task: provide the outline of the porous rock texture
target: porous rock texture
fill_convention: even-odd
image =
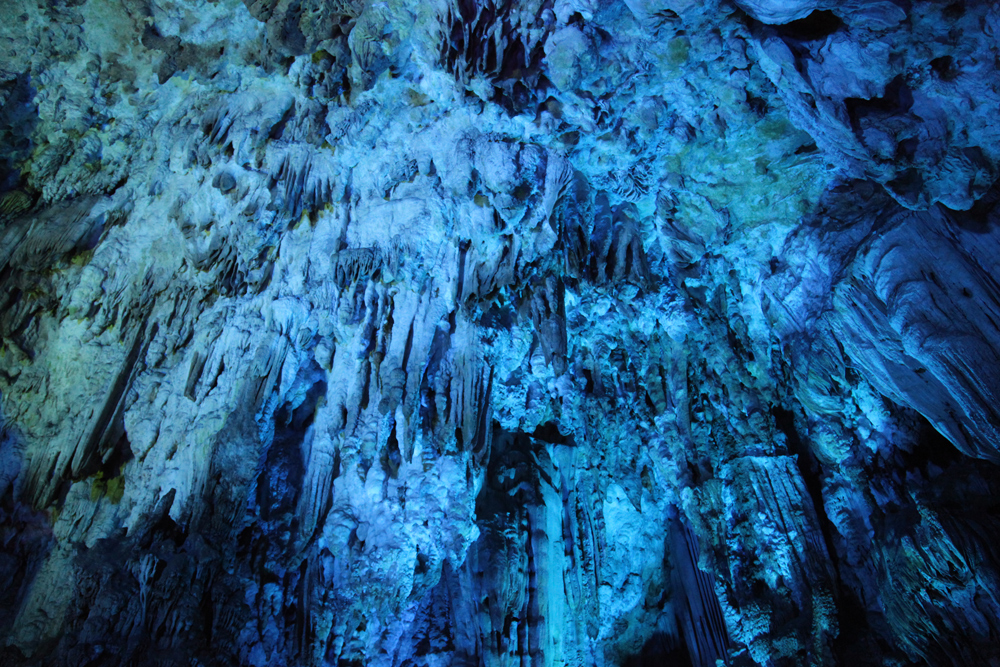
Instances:
[[[0,4],[0,659],[5,666],[498,666],[657,665],[1000,665],[1000,187],[1000,11],[994,2],[909,0],[10,0]]]

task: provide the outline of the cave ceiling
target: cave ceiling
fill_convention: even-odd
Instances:
[[[890,665],[1000,666],[1000,185],[1000,8],[994,2],[899,0],[5,0],[0,7],[0,664],[12,666],[555,667]]]

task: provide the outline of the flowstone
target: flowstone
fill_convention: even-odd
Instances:
[[[1000,285],[999,8],[989,2],[754,0],[436,0],[27,0],[0,5],[0,582],[0,663],[13,666],[625,666],[1000,665]]]

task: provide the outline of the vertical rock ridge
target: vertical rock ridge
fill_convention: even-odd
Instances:
[[[61,0],[0,5],[0,573],[8,583],[0,607],[0,662],[5,665],[498,666],[762,665],[1000,665],[997,638],[1000,291],[998,273],[998,9],[991,2],[710,0],[207,1]]]

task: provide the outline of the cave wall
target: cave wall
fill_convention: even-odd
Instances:
[[[436,0],[28,0],[0,5],[0,581],[0,662],[11,665],[692,665],[1000,665],[1000,310],[998,217],[1000,10],[991,2],[756,0]]]

